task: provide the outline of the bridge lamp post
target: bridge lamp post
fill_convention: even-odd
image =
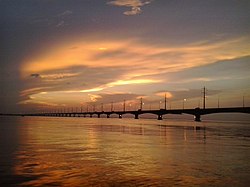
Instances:
[[[166,94],[165,92],[164,103],[164,109],[167,110],[167,99]]]
[[[113,110],[113,102],[111,102],[111,113]]]
[[[243,104],[242,102],[243,105],[243,109],[245,106],[245,96],[243,94],[243,102],[242,100]]]
[[[126,107],[126,100],[124,100],[123,106],[123,110],[125,113]]]
[[[183,99],[183,111],[185,107],[185,105],[184,107],[186,100],[187,102],[187,99]]]
[[[101,112],[104,112],[103,107],[103,103],[101,103]]]

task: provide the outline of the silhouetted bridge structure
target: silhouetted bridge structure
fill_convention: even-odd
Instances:
[[[143,114],[154,114],[158,116],[157,120],[161,120],[163,119],[163,115],[170,114],[189,114],[194,116],[195,121],[201,121],[201,116],[204,115],[218,113],[246,113],[250,114],[250,107],[234,107],[232,108],[209,108],[203,109],[199,108],[191,109],[173,109],[167,110],[169,109],[149,110],[140,110],[142,109],[131,111],[107,111],[79,112],[63,112],[45,113],[25,114],[17,114],[20,116],[41,116],[62,117],[88,117],[93,118],[91,117],[96,117],[100,118],[102,114],[103,115],[107,115],[105,116],[109,119],[110,115],[114,114],[118,115],[119,118],[122,118],[122,115],[129,114],[133,114],[135,119],[139,119],[139,116]]]

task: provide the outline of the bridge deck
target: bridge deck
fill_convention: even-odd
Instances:
[[[192,109],[177,109],[167,110],[163,109],[155,110],[143,110],[123,111],[107,111],[83,112],[73,112],[43,113],[23,114],[0,114],[0,115],[19,116],[48,116],[69,117],[82,116],[86,117],[88,114],[91,118],[93,115],[97,115],[99,118],[101,114],[107,115],[108,119],[111,114],[117,114],[121,119],[123,114],[131,114],[135,116],[135,119],[138,119],[140,114],[154,114],[158,116],[158,120],[162,120],[162,116],[166,114],[187,114],[194,115],[196,121],[200,121],[201,115],[211,114],[216,113],[246,113],[250,114],[250,107],[232,107],[230,108],[210,108],[202,109],[198,108]]]

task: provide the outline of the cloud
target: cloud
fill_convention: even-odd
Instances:
[[[57,17],[65,17],[70,15],[74,13],[73,12],[69,10],[67,10],[63,12],[58,14]]]
[[[34,73],[30,75],[31,77],[38,78],[40,77],[40,74],[36,73]]]
[[[140,7],[132,7],[132,9],[128,11],[125,11],[124,14],[127,15],[133,15],[140,14],[142,12]]]
[[[132,100],[136,100],[139,95],[138,94],[126,93],[110,93],[106,94],[98,94],[96,98],[95,96],[95,102],[100,103],[108,104],[112,102],[115,103],[125,102],[124,101],[124,100],[128,102]]]
[[[186,83],[203,82],[220,81],[242,79],[249,79],[250,77],[249,73],[250,65],[250,56],[242,56],[244,57],[235,58],[227,60],[221,60],[211,63],[194,67],[184,69],[177,72],[159,74],[158,76],[168,76],[169,81],[173,83]]]
[[[249,57],[241,57],[245,54],[249,54],[249,48],[245,44],[248,40],[243,38],[216,42],[212,43],[198,43],[179,46],[157,45],[150,45],[138,40],[103,40],[96,38],[95,40],[73,41],[63,44],[58,45],[44,53],[39,54],[39,56],[30,56],[28,61],[24,63],[21,69],[22,78],[25,82],[25,90],[39,87],[43,89],[33,91],[25,95],[34,96],[30,99],[34,101],[45,102],[48,97],[50,103],[78,103],[84,99],[87,102],[91,102],[90,98],[88,94],[100,95],[102,93],[113,92],[121,92],[142,93],[147,96],[156,90],[161,90],[161,88],[169,88],[183,85],[181,88],[199,88],[205,85],[196,83],[217,79],[221,80],[226,77],[239,78],[248,76],[249,63]],[[168,91],[173,95],[173,99],[180,98],[180,93],[175,93]],[[182,87],[188,82],[190,82],[189,87]],[[39,77],[39,79],[31,79],[26,77]],[[183,96],[188,94],[183,91]],[[40,94],[44,92],[48,94]],[[74,98],[74,102],[71,98]]]
[[[129,15],[133,15],[140,14],[142,12],[141,7],[145,5],[149,4],[154,0],[113,0],[115,1],[110,1],[106,4],[108,4],[116,6],[127,7],[131,8],[131,10],[126,11],[122,14]]]
[[[37,24],[49,26],[54,26],[58,28],[63,27],[67,25],[68,25],[68,18],[74,13],[70,10],[66,10],[66,11],[60,13],[56,15],[54,15],[43,17],[36,17],[30,22],[33,24]]]
[[[156,92],[155,95],[159,95],[161,96],[165,93],[172,97],[166,97],[174,101],[186,99],[189,99],[202,97],[202,89],[188,89],[186,90],[177,90],[175,91],[163,90]],[[217,94],[221,92],[220,90],[215,90],[209,89],[211,90],[207,91],[207,96],[211,96]]]
[[[130,68],[130,74],[128,78],[165,73],[181,71],[185,69],[191,68],[213,63],[220,60],[231,59],[237,58],[242,56],[249,55],[250,48],[246,43],[250,40],[247,38],[240,38],[216,42],[215,43],[200,45],[202,44],[188,44],[180,46],[156,45],[151,45],[138,40],[113,40],[111,39],[107,40],[96,38],[95,40],[81,39],[84,41],[71,42],[59,45],[38,56],[31,57],[22,65],[22,74],[24,75],[51,70],[63,69],[75,66],[86,66],[95,68],[98,67],[126,67]],[[73,50],[68,46],[70,46],[78,46]]]
[[[65,26],[65,22],[66,21],[62,20],[59,22],[58,23],[56,26],[57,28]]]

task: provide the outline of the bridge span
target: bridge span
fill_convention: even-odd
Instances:
[[[199,108],[191,109],[173,109],[167,110],[169,109],[149,110],[144,110],[138,109],[140,110],[122,111],[103,111],[83,112],[63,112],[47,113],[43,113],[23,114],[18,114],[21,116],[41,116],[62,117],[91,117],[95,116],[99,118],[102,116],[100,115],[106,115],[107,119],[108,118],[113,114],[117,114],[120,119],[125,114],[133,114],[135,119],[139,119],[139,116],[143,114],[154,114],[156,115],[158,120],[162,120],[163,119],[163,115],[170,114],[189,114],[194,116],[195,121],[201,121],[201,116],[204,115],[216,113],[246,113],[250,114],[250,107],[233,107],[231,108],[209,108],[203,109]]]

